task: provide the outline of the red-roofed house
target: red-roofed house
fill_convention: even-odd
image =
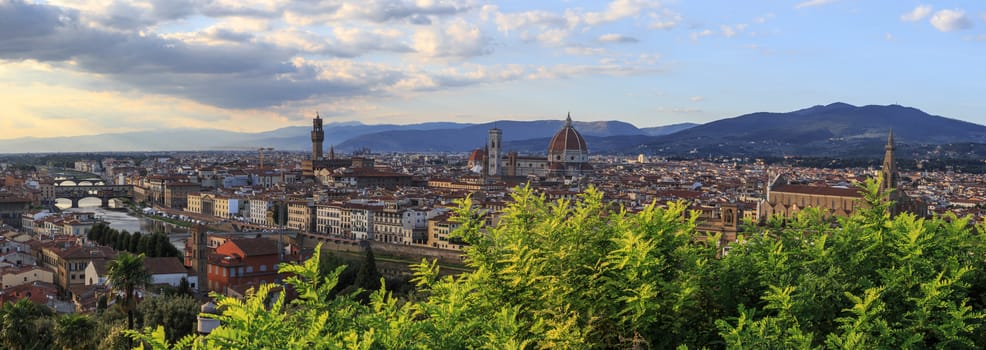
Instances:
[[[279,261],[279,252],[275,241],[263,238],[232,238],[216,248],[215,252],[209,256],[207,267],[208,290],[225,293],[229,287],[248,283],[266,283],[273,282],[278,279],[277,268]]]
[[[189,274],[189,270],[184,266],[179,258],[173,257],[144,257],[144,266],[151,275],[151,284],[167,284],[173,287],[179,287],[182,278],[187,280],[191,288],[195,288],[197,283],[197,276]]]

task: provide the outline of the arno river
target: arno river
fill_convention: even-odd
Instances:
[[[124,211],[117,211],[105,209],[98,206],[99,201],[95,200],[97,206],[86,206],[86,202],[80,203],[80,208],[68,208],[62,209],[66,212],[93,212],[97,218],[108,223],[111,228],[122,231],[147,233],[154,232],[163,232],[174,235],[171,240],[179,251],[183,251],[187,230],[186,228],[137,216]]]

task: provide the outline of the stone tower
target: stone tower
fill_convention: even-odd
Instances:
[[[191,263],[197,277],[197,290],[202,293],[208,293],[207,261],[209,251],[208,242],[208,231],[206,225],[198,224],[191,228],[192,250],[192,258]]]
[[[487,148],[488,150],[487,161],[488,159],[487,175],[492,176],[501,176],[501,150],[502,130],[494,127],[489,130],[489,135]]]
[[[323,121],[316,111],[316,117],[313,121],[313,129],[311,133],[312,139],[312,160],[319,160],[322,158],[322,154],[324,138]]]
[[[899,177],[896,168],[894,158],[895,145],[892,130],[890,130],[887,144],[885,147],[885,155],[881,171],[881,183],[880,188],[881,192],[895,189],[898,183]]]

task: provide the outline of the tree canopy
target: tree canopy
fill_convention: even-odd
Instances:
[[[766,227],[751,227],[724,254],[718,238],[696,232],[695,218],[681,202],[649,206],[637,214],[610,208],[599,191],[590,188],[578,201],[549,201],[526,188],[518,189],[495,227],[488,227],[467,199],[461,202],[456,217],[462,227],[454,234],[468,243],[466,262],[472,271],[440,278],[438,263],[425,261],[414,266],[417,295],[399,300],[384,288],[372,293],[368,304],[357,303],[351,295],[329,296],[344,268],[320,274],[319,254],[302,264],[285,264],[280,268],[300,297],[289,302],[270,285],[260,287],[241,300],[216,295],[222,326],[206,337],[189,336],[175,343],[168,341],[164,327],[128,333],[152,349],[195,348],[364,349],[460,349],[613,348],[656,349],[666,348],[837,349],[881,348],[906,349],[930,348],[973,349],[986,343],[983,321],[986,302],[986,249],[983,225],[973,228],[967,219],[948,216],[922,220],[906,213],[892,218],[876,183],[870,181],[863,187],[868,208],[849,218],[829,219],[808,208],[789,221],[772,220]]]

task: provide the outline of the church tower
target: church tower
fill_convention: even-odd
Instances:
[[[887,144],[885,148],[886,151],[881,171],[881,178],[880,191],[883,192],[883,191],[895,189],[898,183],[899,177],[896,168],[894,158],[895,145],[892,130],[890,130]]]
[[[492,176],[501,176],[501,148],[502,130],[494,127],[489,130],[488,146],[487,144],[488,151],[487,160],[488,160],[487,175]]]
[[[198,224],[191,228],[192,250],[192,259],[187,264],[192,266],[193,271],[196,273],[197,282],[196,289],[203,293],[208,292],[207,259],[209,251],[208,242],[208,231],[206,225]]]
[[[322,159],[322,154],[324,137],[323,122],[316,111],[316,117],[313,121],[313,129],[311,133],[312,139],[312,160],[314,161]]]

